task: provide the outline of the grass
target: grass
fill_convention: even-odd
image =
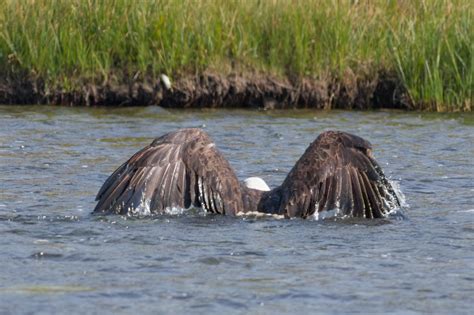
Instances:
[[[469,0],[362,0],[358,1],[330,0],[311,1],[269,0],[265,1],[251,0],[232,1],[222,0],[157,1],[147,0],[130,1],[120,0],[101,1],[85,0],[0,0],[0,69],[4,77],[29,76],[41,78],[51,85],[71,89],[84,80],[108,80],[112,73],[125,73],[132,76],[166,73],[175,77],[188,73],[199,73],[210,68],[219,72],[254,70],[281,76],[325,78],[343,78],[347,70],[355,74],[383,69],[397,74],[407,89],[410,97],[419,109],[442,111],[472,110],[474,79],[474,35],[473,18],[474,4]]]

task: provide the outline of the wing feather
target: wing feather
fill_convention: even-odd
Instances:
[[[362,191],[357,172],[358,171],[353,168],[350,169],[351,175],[351,180],[353,191],[354,209],[353,207],[352,212],[351,214],[356,217],[365,217],[365,206],[362,195]]]
[[[354,206],[352,191],[352,183],[350,179],[349,171],[346,167],[340,170],[342,175],[342,180],[340,180],[341,184],[341,195],[339,201],[339,207],[341,211],[343,214],[347,214],[351,213],[351,210]]]
[[[276,209],[270,209],[270,211],[291,217],[296,216],[306,217],[317,212],[337,210],[348,216],[373,218],[384,217],[395,206],[399,206],[399,202],[393,188],[388,181],[379,165],[371,156],[371,147],[370,143],[359,137],[343,132],[329,131],[320,135],[309,147],[290,172],[281,186],[268,194],[261,204],[268,207],[268,200],[278,200],[277,192],[281,197]],[[311,196],[311,203],[306,200],[309,191]],[[261,209],[262,211],[269,212],[269,210]]]
[[[208,135],[200,129],[183,129],[165,135],[156,139],[152,143],[136,153],[126,162],[119,167],[105,182],[99,191],[96,198],[98,202],[94,212],[107,213],[134,214],[144,207],[149,207],[148,212],[155,213],[161,213],[167,208],[174,207],[189,208],[190,206],[203,207],[211,212],[226,214],[234,214],[242,210],[242,201],[240,185],[236,176],[229,163],[215,147]]]

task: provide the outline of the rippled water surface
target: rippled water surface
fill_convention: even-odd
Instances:
[[[470,313],[474,308],[474,116],[386,112],[326,112],[304,111],[269,112],[245,111],[169,111],[155,107],[126,109],[84,109],[0,106],[0,313],[204,313],[382,313]],[[271,186],[278,185],[311,141],[321,132],[328,129],[340,129],[363,136],[372,142],[376,158],[383,166],[387,175],[398,182],[409,206],[405,211],[406,219],[365,220],[280,220],[273,218],[208,216],[198,211],[181,215],[134,219],[117,216],[91,216],[95,194],[107,176],[133,153],[163,133],[183,127],[203,127],[212,137],[242,179],[252,175],[262,176]]]

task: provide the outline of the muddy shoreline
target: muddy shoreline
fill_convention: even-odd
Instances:
[[[200,75],[185,75],[174,80],[170,89],[166,88],[159,76],[155,77],[150,76],[139,78],[121,76],[128,79],[111,79],[106,82],[99,83],[83,82],[78,89],[66,91],[60,88],[49,89],[41,79],[0,79],[0,104],[42,104],[76,106],[133,106],[156,105],[168,108],[249,108],[272,109],[303,108],[326,109],[374,109],[381,108],[404,109],[414,109],[407,92],[396,76],[380,70],[375,75],[357,76],[349,73],[341,79],[318,80],[307,78],[293,80],[258,74],[252,75],[239,75],[235,74],[223,75],[207,72]]]

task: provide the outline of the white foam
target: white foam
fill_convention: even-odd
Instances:
[[[313,215],[312,218],[317,221],[331,218],[334,218],[338,216],[340,211],[337,207],[336,209],[325,211],[320,212],[316,211]]]
[[[151,200],[149,199],[145,199],[144,197],[144,193],[142,193],[142,198],[140,202],[137,206],[132,205],[128,210],[128,213],[131,215],[146,216],[151,214],[151,211],[150,206]]]
[[[410,206],[407,202],[406,197],[402,191],[400,186],[400,182],[398,181],[393,180],[389,180],[389,182],[392,186],[400,202],[401,209],[402,208],[409,208]]]
[[[265,213],[256,211],[242,212],[243,211],[236,213],[236,216],[241,216],[248,217],[246,216],[263,217],[270,217],[278,219],[283,219],[285,218],[284,215],[280,215],[268,213]]]
[[[179,215],[183,214],[186,210],[186,209],[180,207],[176,207],[175,206],[171,207],[166,207],[164,211],[166,213],[164,214],[173,215]]]

